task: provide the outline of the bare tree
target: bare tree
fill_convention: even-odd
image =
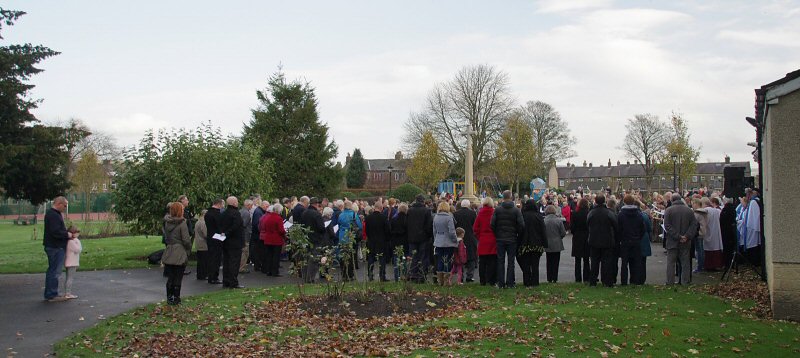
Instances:
[[[117,145],[115,139],[111,135],[91,129],[79,119],[73,118],[66,122],[56,122],[53,125],[64,129],[66,138],[66,147],[68,154],[68,160],[65,165],[68,175],[67,177],[71,180],[76,164],[84,154],[90,151],[100,160],[109,160],[120,159],[123,150]]]
[[[474,130],[477,134],[473,136],[473,158],[476,168],[480,166],[493,156],[495,147],[494,140],[503,128],[513,105],[513,100],[510,95],[508,87],[508,78],[506,74],[488,65],[478,65],[461,68],[453,79],[445,83],[436,84],[427,97],[423,109],[419,112],[412,113],[405,125],[406,134],[404,139],[408,146],[413,146],[419,143],[425,131],[432,131],[447,161],[452,164],[464,160],[466,145],[462,132],[468,129]]]
[[[622,148],[629,157],[638,160],[645,173],[645,180],[648,192],[650,191],[652,179],[657,167],[657,160],[662,157],[667,149],[667,145],[670,141],[668,126],[663,122],[657,116],[649,114],[636,114],[633,119],[628,119],[626,126],[627,133]]]
[[[525,105],[520,107],[517,112],[526,123],[530,126],[533,131],[533,145],[535,149],[535,173],[541,177],[545,177],[551,163],[564,159],[570,158],[576,155],[575,151],[572,148],[578,140],[571,135],[568,123],[561,118],[560,113],[555,110],[552,106],[544,102],[538,101],[528,101]]]

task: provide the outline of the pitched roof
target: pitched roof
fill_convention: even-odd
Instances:
[[[384,171],[388,171],[389,164],[393,167],[392,171],[401,170],[406,170],[406,168],[410,163],[410,159],[365,159],[366,167],[366,171],[373,171],[377,170]]]

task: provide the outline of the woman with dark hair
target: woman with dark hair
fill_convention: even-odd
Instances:
[[[572,239],[572,250],[571,254],[575,259],[575,281],[589,283],[590,269],[589,258],[590,254],[588,244],[588,238],[589,234],[587,222],[587,217],[589,210],[589,202],[585,197],[578,202],[576,210],[571,217],[572,221],[571,225]]]
[[[165,250],[162,256],[162,262],[165,266],[164,271],[167,277],[166,289],[167,297],[167,303],[170,305],[176,305],[181,303],[180,294],[184,270],[188,259],[188,253],[191,252],[191,239],[186,221],[184,217],[184,206],[179,202],[174,202],[169,204],[169,212],[164,218],[164,235],[166,246]]]
[[[518,251],[517,260],[522,269],[523,279],[524,287],[539,286],[539,264],[541,256],[548,244],[546,238],[544,222],[535,199],[529,199],[523,204],[522,214],[524,222],[524,229],[520,246]]]

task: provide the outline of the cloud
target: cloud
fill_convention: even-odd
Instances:
[[[611,0],[543,0],[537,2],[537,12],[542,13],[553,13],[568,12],[608,7],[612,5],[613,1]]]
[[[723,30],[718,33],[717,38],[727,40],[737,41],[753,45],[795,48],[800,48],[800,32],[781,29],[761,29],[748,31],[738,30]]]
[[[129,146],[137,144],[147,130],[156,130],[169,127],[169,122],[157,119],[151,115],[144,113],[132,113],[127,115],[114,117],[100,118],[86,122],[91,128],[95,128],[116,138],[119,144],[125,146]]]

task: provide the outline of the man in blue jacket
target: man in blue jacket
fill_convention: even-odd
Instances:
[[[621,285],[627,285],[630,271],[630,282],[633,284],[643,283],[641,279],[642,273],[640,272],[642,268],[640,262],[642,260],[641,245],[642,239],[645,234],[645,223],[638,205],[636,205],[636,200],[632,195],[628,194],[623,198],[623,205],[618,215],[618,235],[620,243],[620,256],[622,260],[621,275]]]

